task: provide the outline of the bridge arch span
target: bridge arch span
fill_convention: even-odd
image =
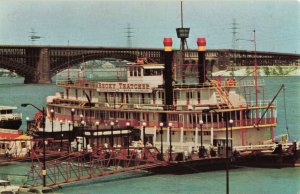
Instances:
[[[10,71],[14,72],[20,76],[24,77],[25,79],[25,84],[28,80],[28,82],[35,81],[31,79],[36,77],[35,76],[36,69],[31,66],[27,65],[24,65],[23,63],[3,57],[0,57],[0,68],[6,69]]]
[[[25,77],[25,83],[50,83],[52,76],[61,71],[68,68],[68,61],[70,61],[70,65],[77,64],[83,61],[107,58],[113,58],[122,59],[130,61],[134,61],[137,56],[146,56],[160,63],[164,63],[164,54],[163,49],[149,48],[132,48],[112,47],[90,46],[63,46],[29,45],[0,45],[0,67],[13,71]],[[300,54],[283,53],[279,53],[259,51],[255,53],[252,51],[239,50],[221,49],[215,50],[207,50],[206,54],[207,60],[213,60],[211,64],[216,67],[226,69],[230,63],[234,63],[238,66],[253,65],[254,57],[258,58],[259,65],[288,66],[292,65],[296,66],[300,65]],[[190,50],[186,52],[186,57],[197,58],[197,50]],[[182,56],[182,52],[174,49],[174,56]]]
[[[51,68],[50,73],[51,71],[51,77],[64,70],[75,65],[85,62],[94,60],[98,60],[102,59],[109,58],[124,60],[131,61],[131,62],[135,61],[138,55],[133,54],[129,53],[123,53],[119,52],[121,53],[93,53],[86,55],[81,55],[75,56],[77,57],[72,56],[72,60],[68,61],[65,60],[63,63],[59,64],[50,64],[52,65],[50,66],[55,68]]]

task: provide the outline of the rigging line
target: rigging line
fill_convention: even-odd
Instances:
[[[273,98],[271,102],[270,102],[268,106],[265,110],[260,118],[254,125],[256,128],[259,128],[259,125],[261,121],[271,106],[281,91],[281,90],[285,88],[285,86],[283,83],[280,88],[276,94]]]
[[[288,126],[287,117],[286,102],[286,97],[285,86],[283,89],[284,106],[284,112],[285,116],[286,130],[289,138],[290,135],[289,134]]]

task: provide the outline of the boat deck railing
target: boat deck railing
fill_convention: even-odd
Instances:
[[[234,145],[233,150],[242,151],[247,151],[264,150],[273,150],[279,145],[274,143],[275,144],[271,144],[255,145],[239,146],[235,146]],[[282,148],[286,148],[285,149],[293,145],[293,143],[289,142],[287,143],[282,143]]]
[[[235,81],[229,82],[226,80],[222,81],[213,80],[203,83],[184,83],[178,84],[178,83],[173,85],[174,88],[200,88],[211,87],[215,87],[215,83],[216,83],[221,87],[227,88],[230,87],[251,87],[255,86],[255,80],[251,80]],[[67,87],[72,87],[93,88],[97,88],[98,81],[84,80],[57,80],[56,83],[58,86]],[[262,79],[258,79],[256,84],[260,87],[265,85],[265,81]],[[158,86],[161,87],[163,86]]]
[[[20,120],[22,117],[22,113],[11,113],[13,114],[8,114],[0,115],[0,121],[15,120]]]

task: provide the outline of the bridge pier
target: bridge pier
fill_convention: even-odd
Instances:
[[[49,49],[47,48],[29,48],[24,51],[26,58],[26,66],[24,67],[25,73],[23,73],[24,79],[25,77],[24,82],[25,84],[36,83],[51,83],[50,62],[50,58]]]
[[[51,83],[50,70],[50,59],[49,52],[48,48],[43,48],[40,50],[39,59],[37,63],[36,78],[37,83]]]

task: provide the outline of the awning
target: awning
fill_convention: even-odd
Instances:
[[[164,66],[162,65],[150,65],[152,66],[148,65],[150,66],[143,66],[144,69],[164,69]]]
[[[217,137],[215,138],[214,136],[214,140],[226,140],[226,137]],[[233,138],[228,137],[228,140],[231,140]]]
[[[0,133],[0,139],[14,139],[20,136],[19,134],[5,133]]]
[[[33,138],[31,136],[25,135],[21,135],[18,137],[14,139],[30,140]]]
[[[126,134],[131,133],[131,131],[127,130],[122,130],[120,131],[113,131],[113,135]],[[98,136],[103,136],[101,135],[106,136],[107,136],[111,135],[111,131],[99,131],[98,134]],[[83,133],[87,136],[90,136],[91,134],[91,132],[85,132]],[[93,135],[96,136],[97,136],[97,132],[93,132]]]

